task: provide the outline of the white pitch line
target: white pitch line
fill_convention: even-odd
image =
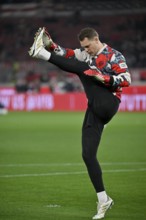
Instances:
[[[80,166],[84,164],[82,163],[50,163],[42,164],[44,163],[41,163],[37,164],[0,164],[0,167],[36,167],[34,166],[38,167],[36,166],[40,167],[38,166],[43,167],[48,166],[49,167],[53,167],[58,166],[56,167],[61,166]]]
[[[36,167],[34,166],[38,167],[36,166],[40,167],[39,166],[41,167],[46,166],[51,167],[60,166],[58,167],[63,166],[81,166],[85,164],[81,163],[44,163],[46,164],[40,163],[35,163],[33,164],[0,164],[0,167]],[[145,165],[146,163],[146,162],[106,162],[104,163],[105,162],[101,163],[101,165],[106,166],[110,166],[125,165]]]
[[[60,172],[48,173],[32,174],[18,174],[10,175],[12,174],[8,175],[0,175],[0,178],[6,178],[21,177],[32,177],[47,176],[54,176],[69,175],[76,175],[87,174],[87,172],[85,171],[77,171],[73,172]],[[104,173],[117,173],[124,172],[122,173],[127,172],[145,172],[146,170],[146,168],[142,168],[138,169],[124,169],[108,170],[103,170]]]
[[[85,171],[79,171],[75,172],[58,172],[46,173],[32,174],[18,174],[10,175],[12,174],[8,175],[0,175],[0,178],[4,178],[19,177],[32,177],[47,176],[54,176],[67,175],[71,175],[84,174],[88,172]]]

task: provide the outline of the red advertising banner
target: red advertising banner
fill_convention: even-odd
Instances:
[[[8,88],[0,88],[0,103],[1,103],[10,111],[85,111],[87,105],[87,101],[84,93],[75,93],[55,94],[50,93],[42,94],[44,93],[29,94],[21,93],[23,94],[16,93],[14,89]],[[146,110],[146,86],[133,86],[126,88],[125,88],[123,92],[119,111],[140,111],[145,112]]]
[[[122,96],[121,100],[120,109],[118,110],[123,111],[140,111],[145,112],[146,110],[146,86],[133,86],[129,87],[125,88],[124,87]]]
[[[9,92],[7,93],[9,94],[2,92],[2,94],[0,89],[0,102],[10,111],[81,111],[85,110],[87,105],[87,101],[84,93],[75,93],[55,94],[51,94],[53,93],[47,94],[43,94],[39,93],[35,94],[19,94],[15,93],[13,94]]]

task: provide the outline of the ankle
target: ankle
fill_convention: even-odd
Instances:
[[[98,201],[99,203],[103,203],[107,202],[108,198],[107,193],[106,195],[106,191],[101,191],[103,192],[98,192],[97,195]]]

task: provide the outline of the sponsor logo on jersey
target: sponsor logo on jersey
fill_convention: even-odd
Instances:
[[[119,65],[121,69],[127,68],[127,67],[126,63],[120,63]]]

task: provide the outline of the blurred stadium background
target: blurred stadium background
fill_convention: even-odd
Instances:
[[[1,29],[0,38],[0,92],[1,96],[0,101],[10,109],[21,110],[20,108],[13,108],[6,97],[2,96],[14,93],[16,94],[29,93],[50,93],[57,94],[71,92],[82,92],[83,90],[78,78],[69,73],[67,74],[61,71],[55,66],[43,61],[33,59],[28,56],[28,52],[29,48],[32,44],[34,35],[39,27],[46,26],[50,32],[54,41],[63,47],[74,48],[80,47],[77,38],[77,34],[79,33],[80,29],[89,26],[95,28],[99,33],[102,42],[105,42],[116,49],[122,52],[126,58],[132,77],[132,86],[143,86],[142,88],[136,87],[130,93],[136,93],[145,94],[146,76],[146,1],[142,0],[131,0],[123,1],[113,0],[109,1],[105,0],[100,1],[92,0],[93,1],[84,0],[80,1],[76,0],[72,1],[60,0],[36,0],[32,1],[26,0],[0,0],[0,25]],[[146,98],[144,96],[138,98],[139,102],[137,105],[146,106]],[[84,105],[76,109],[84,109]],[[142,110],[146,110],[146,107],[142,107]],[[132,107],[123,107],[127,109]]]

